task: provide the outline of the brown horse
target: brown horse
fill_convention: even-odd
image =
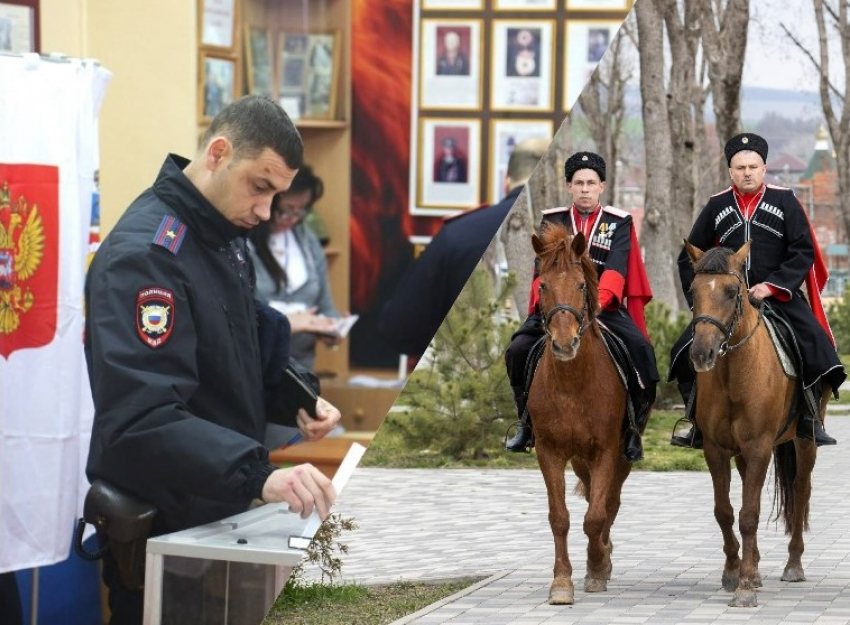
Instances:
[[[623,457],[622,428],[626,405],[626,391],[608,354],[595,319],[598,305],[598,274],[586,252],[586,238],[580,233],[572,237],[562,225],[548,225],[540,237],[532,235],[532,244],[539,260],[540,302],[547,342],[529,392],[528,407],[533,420],[538,462],[547,487],[550,523],[555,543],[554,580],[550,589],[549,604],[572,604],[574,599],[572,569],[567,550],[567,538],[570,522],[565,497],[565,466],[570,461],[579,481],[576,491],[584,494],[589,506],[584,519],[584,530],[589,540],[585,592],[605,592],[611,571],[611,553],[610,530],[619,509],[621,488],[632,467]]]
[[[803,551],[803,531],[807,529],[812,473],[816,457],[816,446],[811,440],[795,439],[796,423],[786,424],[795,390],[795,381],[785,375],[759,311],[749,303],[742,269],[749,253],[749,242],[736,253],[726,248],[714,248],[705,253],[685,241],[685,247],[695,270],[691,291],[693,295],[694,338],[689,355],[696,371],[696,418],[704,438],[704,455],[712,476],[715,499],[714,513],[723,535],[726,559],[722,579],[723,589],[734,592],[730,607],[751,607],[757,605],[755,589],[761,585],[757,539],[761,493],[771,459],[774,454],[778,501],[778,515],[783,517],[786,533],[790,534],[789,555],[782,581],[805,581],[801,558]],[[734,511],[729,498],[731,475],[730,460],[734,457],[743,485],[739,525],[743,546],[742,554],[739,559],[739,543],[733,530]],[[825,388],[820,409],[823,416],[830,392]]]

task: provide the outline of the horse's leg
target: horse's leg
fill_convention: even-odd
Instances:
[[[762,586],[762,579],[759,569],[760,557],[760,553],[756,542],[754,546],[754,550],[755,572],[753,578],[753,585],[758,588]],[[746,473],[746,461],[741,453],[734,456],[735,463],[742,483],[744,481]],[[736,579],[733,587],[727,590],[732,591],[737,587],[737,579]]]
[[[549,508],[549,521],[555,544],[554,580],[550,588],[549,604],[572,604],[574,600],[574,587],[571,579],[572,569],[568,554],[567,539],[569,528],[569,513],[566,505],[565,488],[565,471],[567,460],[566,455],[555,446],[549,446],[543,441],[539,439],[537,449],[537,459],[546,484]]]
[[[739,516],[739,529],[742,540],[742,551],[738,583],[732,601],[728,604],[732,607],[756,607],[757,601],[754,579],[756,570],[756,535],[758,527],[762,490],[772,454],[773,444],[772,438],[766,436],[749,442],[742,450],[746,460],[746,470],[742,492],[742,504]]]
[[[734,531],[734,510],[730,501],[731,470],[730,465],[730,454],[717,446],[707,438],[704,443],[704,455],[711,474],[714,490],[714,515],[722,533],[726,558],[722,579],[723,589],[731,592],[737,589],[740,564],[739,553],[740,546]],[[739,464],[739,471],[742,470]]]
[[[618,514],[621,503],[621,494],[624,483],[631,471],[631,465],[624,461],[618,463],[613,484],[608,493],[608,498],[606,506],[607,516],[607,520],[602,539],[608,552],[609,562],[607,579],[611,580],[612,565],[611,561],[613,553],[613,543],[610,537],[611,530]]]
[[[805,439],[793,439],[796,453],[796,476],[794,482],[794,512],[791,536],[788,548],[789,558],[782,576],[782,581],[795,582],[806,581],[801,559],[804,549],[803,533],[808,523],[808,517],[811,489],[811,475],[815,464],[817,448],[812,441]]]
[[[606,529],[610,529],[609,522],[610,492],[616,485],[614,480],[617,462],[618,449],[612,453],[605,453],[595,462],[591,469],[593,486],[589,494],[588,507],[584,521],[584,530],[588,540],[587,573],[585,579],[585,592],[599,592],[606,591],[611,569],[611,560]]]

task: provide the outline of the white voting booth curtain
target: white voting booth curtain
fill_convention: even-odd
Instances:
[[[91,425],[91,401],[82,353],[84,276],[88,251],[94,171],[97,165],[97,113],[111,74],[89,60],[48,61],[35,55],[0,56],[0,572],[46,566],[68,557],[73,527],[84,485],[83,473]]]

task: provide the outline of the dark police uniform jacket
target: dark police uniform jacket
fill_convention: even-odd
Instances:
[[[604,287],[608,278],[625,282],[628,275],[633,223],[631,215],[613,207],[603,207],[589,236],[589,253],[600,278],[600,287]],[[599,314],[598,319],[626,344],[639,375],[642,387],[654,393],[655,386],[659,379],[653,347],[631,318],[622,297]],[[525,359],[534,341],[543,335],[542,316],[536,301],[536,280],[539,270],[535,262],[532,302],[533,308],[523,325],[516,333],[506,356],[509,376],[514,387],[524,384]],[[561,208],[544,210],[541,228],[547,223],[561,224],[571,232],[575,231],[572,221],[572,208]],[[603,274],[609,270],[613,273],[603,279]]]
[[[433,239],[403,277],[381,315],[379,330],[382,336],[402,353],[420,356],[426,349],[522,190],[520,186],[513,189],[499,204],[469,211],[446,221]]]
[[[801,289],[814,264],[815,244],[807,216],[791,189],[767,185],[749,220],[745,219],[737,201],[732,187],[712,197],[697,217],[687,241],[704,251],[719,245],[737,250],[748,240],[752,242],[745,273],[748,288],[761,282],[771,286],[785,296],[767,298],[768,304],[788,321],[795,330],[804,360],[803,383],[807,388],[824,376],[834,389],[844,380],[845,374],[830,337],[816,319]],[[685,351],[692,340],[692,328],[688,329],[672,349],[670,378],[677,377],[681,380],[694,376],[689,368]],[[689,257],[683,248],[678,259],[682,287],[690,306],[693,299],[690,289],[694,275]]]
[[[255,305],[252,296],[248,258],[239,242],[244,232],[230,223],[202,196],[181,170],[189,161],[170,154],[153,185],[131,204],[99,249],[91,265],[86,286],[85,351],[96,411],[87,466],[89,480],[102,478],[154,504],[159,511],[155,520],[155,533],[169,532],[212,521],[246,510],[273,469],[262,442],[265,429],[262,378]]]

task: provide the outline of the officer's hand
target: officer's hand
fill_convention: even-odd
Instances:
[[[337,426],[341,418],[339,410],[321,397],[317,399],[316,410],[316,418],[312,419],[305,410],[300,409],[296,417],[297,425],[305,440],[309,441],[313,441],[321,439],[329,432]]]
[[[303,464],[294,467],[276,470],[269,475],[263,487],[262,498],[267,503],[285,502],[289,504],[289,511],[301,514],[301,518],[307,518],[315,508],[320,518],[324,520],[328,515],[331,508],[336,499],[336,492],[330,480],[311,464]]]
[[[751,287],[748,292],[750,298],[758,300],[762,300],[768,298],[772,296],[772,292],[768,286],[762,282]]]

